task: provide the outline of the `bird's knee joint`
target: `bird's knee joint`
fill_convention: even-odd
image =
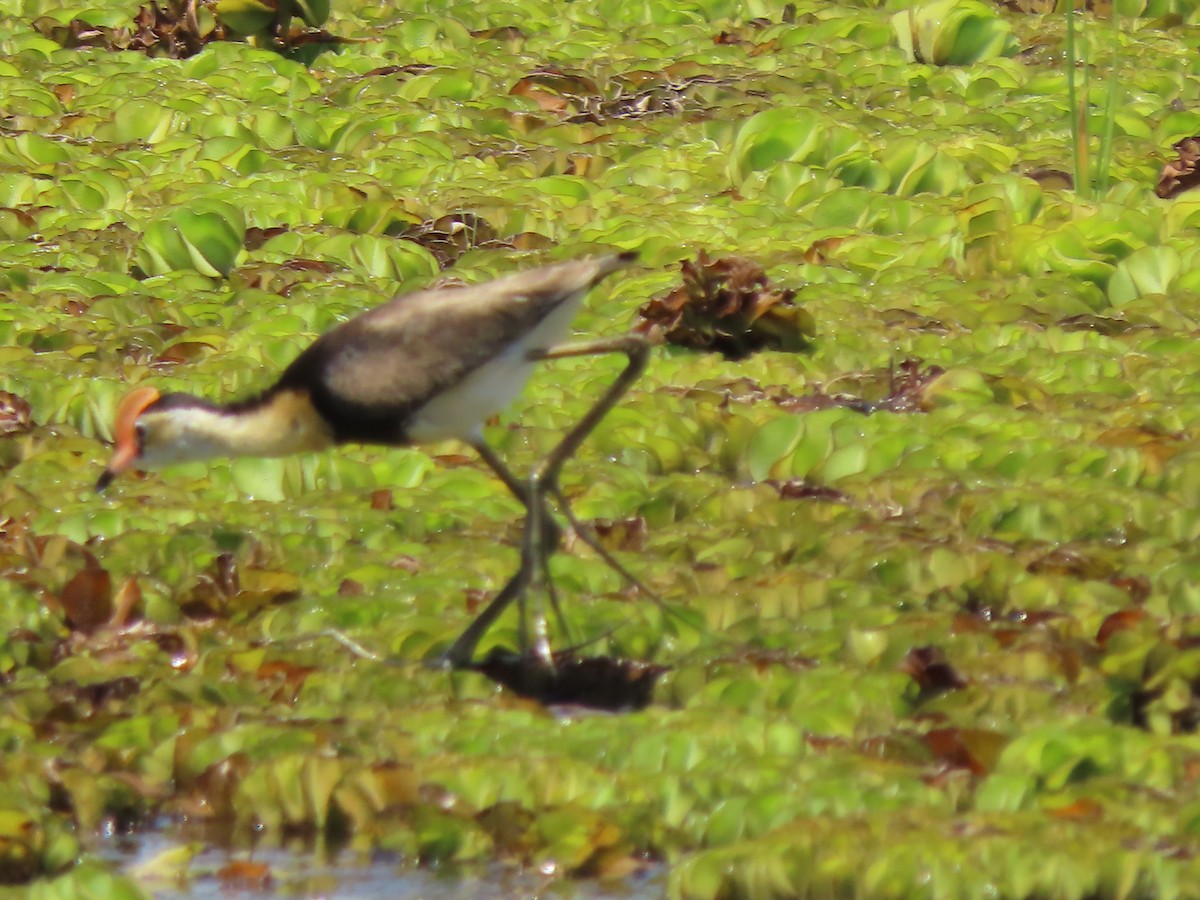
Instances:
[[[651,347],[650,340],[639,334],[631,333],[625,336],[625,342],[622,349],[632,366],[636,367],[645,365],[649,358]]]

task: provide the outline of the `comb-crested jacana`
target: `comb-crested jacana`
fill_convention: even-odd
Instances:
[[[361,314],[322,335],[290,364],[272,387],[249,399],[223,405],[182,393],[162,394],[150,386],[133,389],[119,405],[114,426],[115,452],[96,485],[102,491],[123,471],[226,456],[284,456],[349,443],[401,446],[456,437],[471,446],[527,509],[519,570],[440,658],[453,668],[471,665],[479,639],[512,601],[521,600],[521,653],[529,652],[529,627],[524,605],[524,594],[543,577],[546,557],[558,543],[558,527],[549,516],[545,498],[552,495],[577,532],[623,575],[633,580],[579,525],[557,483],[562,466],[644,370],[649,347],[641,337],[630,333],[616,338],[561,344],[586,293],[605,276],[632,263],[637,254],[623,253],[544,266],[475,286],[435,288],[404,295]],[[487,418],[507,406],[523,388],[536,361],[615,352],[627,355],[627,366],[525,481],[517,478],[484,441],[482,427]],[[544,619],[535,623],[535,652],[547,658]]]

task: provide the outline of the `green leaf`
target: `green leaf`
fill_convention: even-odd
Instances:
[[[1165,294],[1183,269],[1181,257],[1173,247],[1167,246],[1139,248],[1118,264],[1109,281],[1107,291],[1109,300],[1114,307],[1121,307],[1142,296],[1156,294]]]
[[[254,35],[266,30],[274,20],[276,15],[276,7],[261,0],[217,0],[214,10],[221,24],[237,35],[244,36]],[[278,0],[289,5],[296,5],[296,0]]]
[[[747,464],[751,478],[757,481],[772,477],[774,468],[792,453],[804,432],[804,423],[802,418],[797,416],[783,416],[770,422],[758,430],[751,439],[747,449]]]

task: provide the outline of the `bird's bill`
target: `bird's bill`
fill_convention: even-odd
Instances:
[[[114,425],[115,452],[97,482],[96,491],[103,491],[120,474],[135,466],[142,453],[135,427],[138,418],[148,407],[159,399],[160,394],[155,388],[143,387],[132,391],[119,403]]]

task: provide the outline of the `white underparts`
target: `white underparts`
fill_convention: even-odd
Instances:
[[[537,363],[529,359],[529,353],[534,350],[550,348],[564,341],[586,291],[581,291],[560,304],[532,330],[451,387],[440,392],[418,409],[406,430],[408,437],[418,443],[452,438],[469,439],[477,435],[486,419],[507,407],[523,389]]]

